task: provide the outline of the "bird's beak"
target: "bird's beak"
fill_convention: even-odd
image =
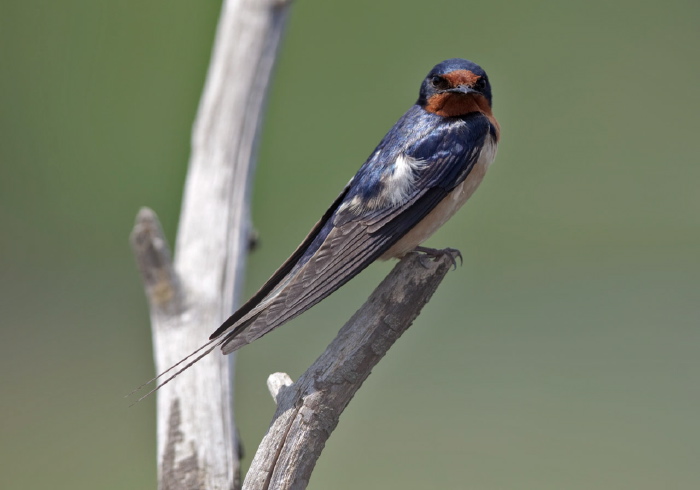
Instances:
[[[471,87],[467,85],[457,85],[459,86],[446,90],[446,92],[463,94],[478,93],[478,92]]]

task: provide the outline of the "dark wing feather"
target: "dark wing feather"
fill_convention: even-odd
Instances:
[[[222,351],[227,354],[253,341],[302,313],[322,300],[350,280],[385,252],[428,214],[453,189],[466,178],[477,159],[488,132],[489,122],[484,116],[473,117],[469,124],[457,123],[451,126],[439,126],[413,140],[403,139],[400,146],[390,138],[386,138],[310,235],[272,279],[246,304],[244,313],[238,312],[215,332],[213,337],[221,335]],[[393,170],[390,164],[400,154],[425,162],[415,176],[416,184],[406,196],[403,203],[366,209],[343,206],[341,200],[347,203],[356,197],[381,196],[382,178],[369,173],[383,168],[388,172]],[[382,155],[382,161],[371,161],[375,155]],[[372,189],[366,182],[376,182],[376,189]]]
[[[304,255],[310,244],[315,240],[326,223],[334,213],[345,197],[350,187],[348,184],[335,200],[319,221],[314,226],[303,241],[293,253],[255,294],[231,316],[210,336],[210,340],[215,338],[237,322],[259,304],[280,282],[298,263],[300,258]]]
[[[432,188],[413,203],[408,209],[395,208],[393,213],[382,218],[388,222],[376,232],[369,232],[370,224],[357,221],[351,222],[332,230],[316,254],[298,270],[293,279],[276,295],[272,301],[266,304],[247,321],[226,335],[222,343],[222,350],[226,355],[253,341],[304,312],[322,300],[349,281],[390,248],[394,243],[432,210],[447,193],[439,188]]]

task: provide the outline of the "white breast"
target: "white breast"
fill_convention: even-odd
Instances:
[[[494,160],[497,148],[495,140],[489,135],[477,160],[468,177],[451,192],[422,220],[386,252],[379,259],[386,260],[392,258],[400,258],[427,239],[438,229],[453,216],[458,209],[467,201],[479,186],[489,166]]]

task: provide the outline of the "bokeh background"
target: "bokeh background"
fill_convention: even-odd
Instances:
[[[314,473],[310,489],[700,489],[700,293],[700,178],[699,3],[685,0],[556,2],[373,1],[335,2],[303,0],[294,7],[273,84],[255,184],[254,219],[263,244],[249,262],[248,291],[253,292],[297,244],[397,118],[414,102],[421,79],[435,63],[455,55],[475,60],[487,70],[493,83],[495,112],[504,129],[498,157],[480,190],[464,209],[427,244],[461,248],[465,265],[449,275],[418,321],[381,362],[345,412]],[[153,374],[146,302],[127,240],[137,209],[146,204],[159,212],[168,236],[174,240],[188,153],[190,129],[203,83],[220,1],[0,0],[0,488],[96,489],[155,488],[154,400],[129,408],[122,396]],[[391,266],[376,264],[334,296],[282,329],[241,351],[238,362],[236,410],[249,461],[275,410],[264,383],[270,372],[286,371],[295,378],[311,363]]]

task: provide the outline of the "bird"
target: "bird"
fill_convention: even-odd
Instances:
[[[435,65],[422,81],[417,100],[388,132],[298,247],[259,290],[212,333],[207,343],[160,376],[199,354],[157,388],[166,383],[219,346],[224,354],[229,354],[254,341],[304,312],[334,292],[376,260],[398,259],[415,250],[435,257],[443,252],[419,246],[448,220],[474,193],[495,157],[500,137],[500,126],[492,112],[492,91],[486,72],[474,62],[454,57]]]

